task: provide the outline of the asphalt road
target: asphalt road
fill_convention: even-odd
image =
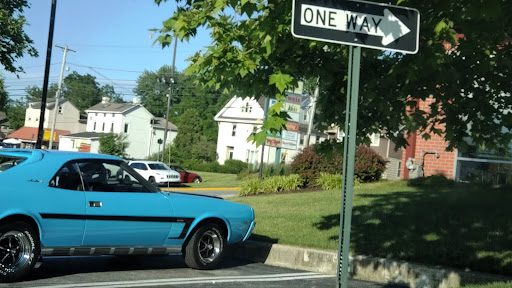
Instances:
[[[207,271],[193,270],[185,266],[181,256],[127,257],[102,256],[98,257],[46,257],[43,266],[38,269],[24,282],[12,283],[0,283],[0,288],[36,287],[49,288],[80,288],[163,287],[224,287],[228,288],[241,287],[267,287],[271,288],[286,287],[308,288],[317,287],[336,287],[336,276],[290,269],[226,258],[219,269]],[[382,288],[387,286],[363,281],[349,280],[349,288]]]

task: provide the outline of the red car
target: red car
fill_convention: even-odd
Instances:
[[[183,169],[182,167],[174,165],[170,165],[169,167],[173,170],[178,172],[181,176],[181,182],[184,183],[198,183],[202,182],[202,179],[198,174],[189,172]]]

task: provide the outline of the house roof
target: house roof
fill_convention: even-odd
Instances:
[[[66,138],[99,138],[105,133],[91,132],[81,132],[77,133],[69,134],[65,135]]]
[[[154,118],[153,119],[152,126],[155,128],[160,129],[164,129],[165,131],[165,126],[166,118],[156,117]],[[168,129],[174,131],[178,131],[178,127],[172,123],[170,122],[168,122]]]
[[[38,129],[39,128],[33,127],[27,127],[25,126],[21,128],[8,135],[8,138],[14,138],[23,140],[28,141],[37,141]],[[57,136],[55,140],[58,143],[61,135],[65,135],[70,133],[70,131],[63,130],[59,130],[55,129],[54,132]],[[44,131],[49,131],[44,133],[48,135],[42,139],[46,140],[50,140],[49,139],[49,134],[51,131],[51,129],[44,129]]]
[[[102,112],[119,113],[123,113],[133,108],[142,105],[130,103],[119,103],[105,102],[101,102],[87,109],[86,112]]]
[[[46,102],[46,108],[49,109],[53,109],[55,106],[56,98],[48,98]],[[30,105],[31,108],[36,109],[41,109],[42,103],[43,102],[31,102]],[[59,98],[59,105],[66,103],[68,100],[64,98]]]

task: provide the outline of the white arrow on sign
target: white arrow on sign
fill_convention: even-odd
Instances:
[[[312,5],[303,4],[301,10],[301,25],[342,31],[346,31],[384,37],[381,43],[385,46],[391,43],[397,39],[405,35],[411,31],[409,28],[387,9],[384,9],[384,16],[380,16],[337,9],[326,8]]]

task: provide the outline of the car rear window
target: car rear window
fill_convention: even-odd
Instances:
[[[13,167],[26,160],[26,158],[22,157],[8,156],[4,155],[0,155],[0,173],[9,169]]]
[[[168,170],[168,169],[165,165],[157,163],[153,163],[155,164],[149,164],[147,165],[151,168],[149,169],[156,170]]]

